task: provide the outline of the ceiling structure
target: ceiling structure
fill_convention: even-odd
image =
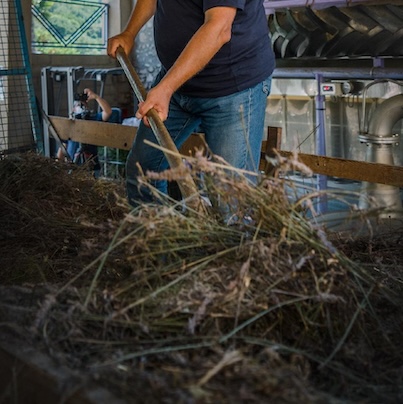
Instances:
[[[396,57],[403,56],[403,1],[397,1],[379,2],[375,5],[373,1],[297,0],[279,0],[264,2],[266,9],[273,47],[277,58],[281,59],[294,58],[333,58],[348,57],[352,58],[363,57]]]

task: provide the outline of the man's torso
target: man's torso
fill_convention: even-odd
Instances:
[[[179,91],[183,94],[198,97],[217,97],[232,94],[253,86],[262,81],[272,73],[275,63],[270,41],[265,13],[262,0],[226,0],[225,5],[237,8],[237,14],[233,24],[231,41],[223,46],[204,69],[184,85]],[[223,5],[223,0],[158,0],[157,11],[155,15],[155,39],[157,52],[162,64],[166,69],[170,68],[193,35],[203,23],[205,9]]]

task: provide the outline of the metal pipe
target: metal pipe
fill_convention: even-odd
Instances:
[[[272,78],[287,78],[310,79],[314,79],[318,73],[324,78],[333,79],[363,79],[372,80],[380,78],[397,79],[403,79],[403,70],[400,68],[397,69],[393,68],[380,68],[376,67],[366,68],[327,68],[329,67],[321,68],[311,68],[298,67],[294,68],[276,68],[273,73]]]
[[[363,4],[365,3],[374,4],[378,3],[373,0],[264,0],[263,4],[267,15],[273,14],[277,9],[281,9],[303,7],[309,7],[313,9],[318,9],[330,7],[334,6],[339,7],[349,7],[355,4]],[[392,0],[388,2],[394,4],[393,0]],[[394,2],[397,3],[397,1]]]
[[[322,83],[323,79],[321,74],[317,74],[315,78],[317,83],[318,89],[317,94],[315,98],[316,114],[316,125],[317,129],[316,136],[316,154],[324,156],[326,153],[326,139],[325,116],[325,96],[321,94],[320,88]],[[327,211],[327,203],[326,194],[319,195],[318,213],[323,213]],[[327,176],[319,174],[317,178],[317,188],[320,192],[327,188]]]
[[[369,133],[378,136],[390,136],[392,133],[393,126],[401,119],[403,118],[403,94],[399,94],[388,99],[383,102],[377,107],[372,116],[369,122]]]
[[[367,132],[366,119],[366,99],[367,93],[369,88],[377,84],[381,83],[390,82],[403,87],[403,83],[390,79],[377,79],[370,83],[365,86],[362,92],[362,117],[361,122],[360,133],[365,134],[369,132]]]
[[[392,134],[393,127],[397,122],[403,118],[403,94],[399,94],[384,101],[375,109],[369,121],[368,133],[359,135],[360,140],[367,144],[366,160],[371,162],[394,165],[392,147],[398,143],[398,134]],[[364,210],[371,206],[393,208],[392,212],[381,213],[380,217],[390,218],[401,217],[402,202],[399,188],[393,186],[375,183],[364,182],[362,186],[362,190],[359,202],[359,207]]]
[[[325,104],[325,96],[321,92],[321,84],[323,81],[322,74],[317,74],[315,78],[317,83],[317,94],[315,98],[316,112],[316,124],[317,128],[316,145],[316,153],[323,156],[326,155],[325,130],[325,113],[326,109]]]

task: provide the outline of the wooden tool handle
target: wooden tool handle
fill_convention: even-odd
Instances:
[[[155,109],[152,108],[147,114],[148,120],[160,146],[174,153],[164,153],[171,168],[176,168],[183,165],[182,158],[166,127]],[[141,102],[146,99],[147,93],[132,64],[121,46],[119,46],[116,53],[117,59],[121,65],[132,88],[138,100]],[[183,178],[177,181],[179,187],[183,197],[186,199],[191,200],[198,199],[196,205],[204,205],[198,191],[195,183],[190,173]],[[200,207],[196,210],[200,211]]]

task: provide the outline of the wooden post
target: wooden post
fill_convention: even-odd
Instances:
[[[268,175],[274,176],[277,174],[274,166],[267,161],[266,156],[270,158],[274,158],[275,156],[274,150],[280,150],[281,146],[282,132],[282,128],[278,127],[274,127],[268,126],[267,131],[267,140],[262,142],[262,149],[261,158],[259,170],[263,171]]]

